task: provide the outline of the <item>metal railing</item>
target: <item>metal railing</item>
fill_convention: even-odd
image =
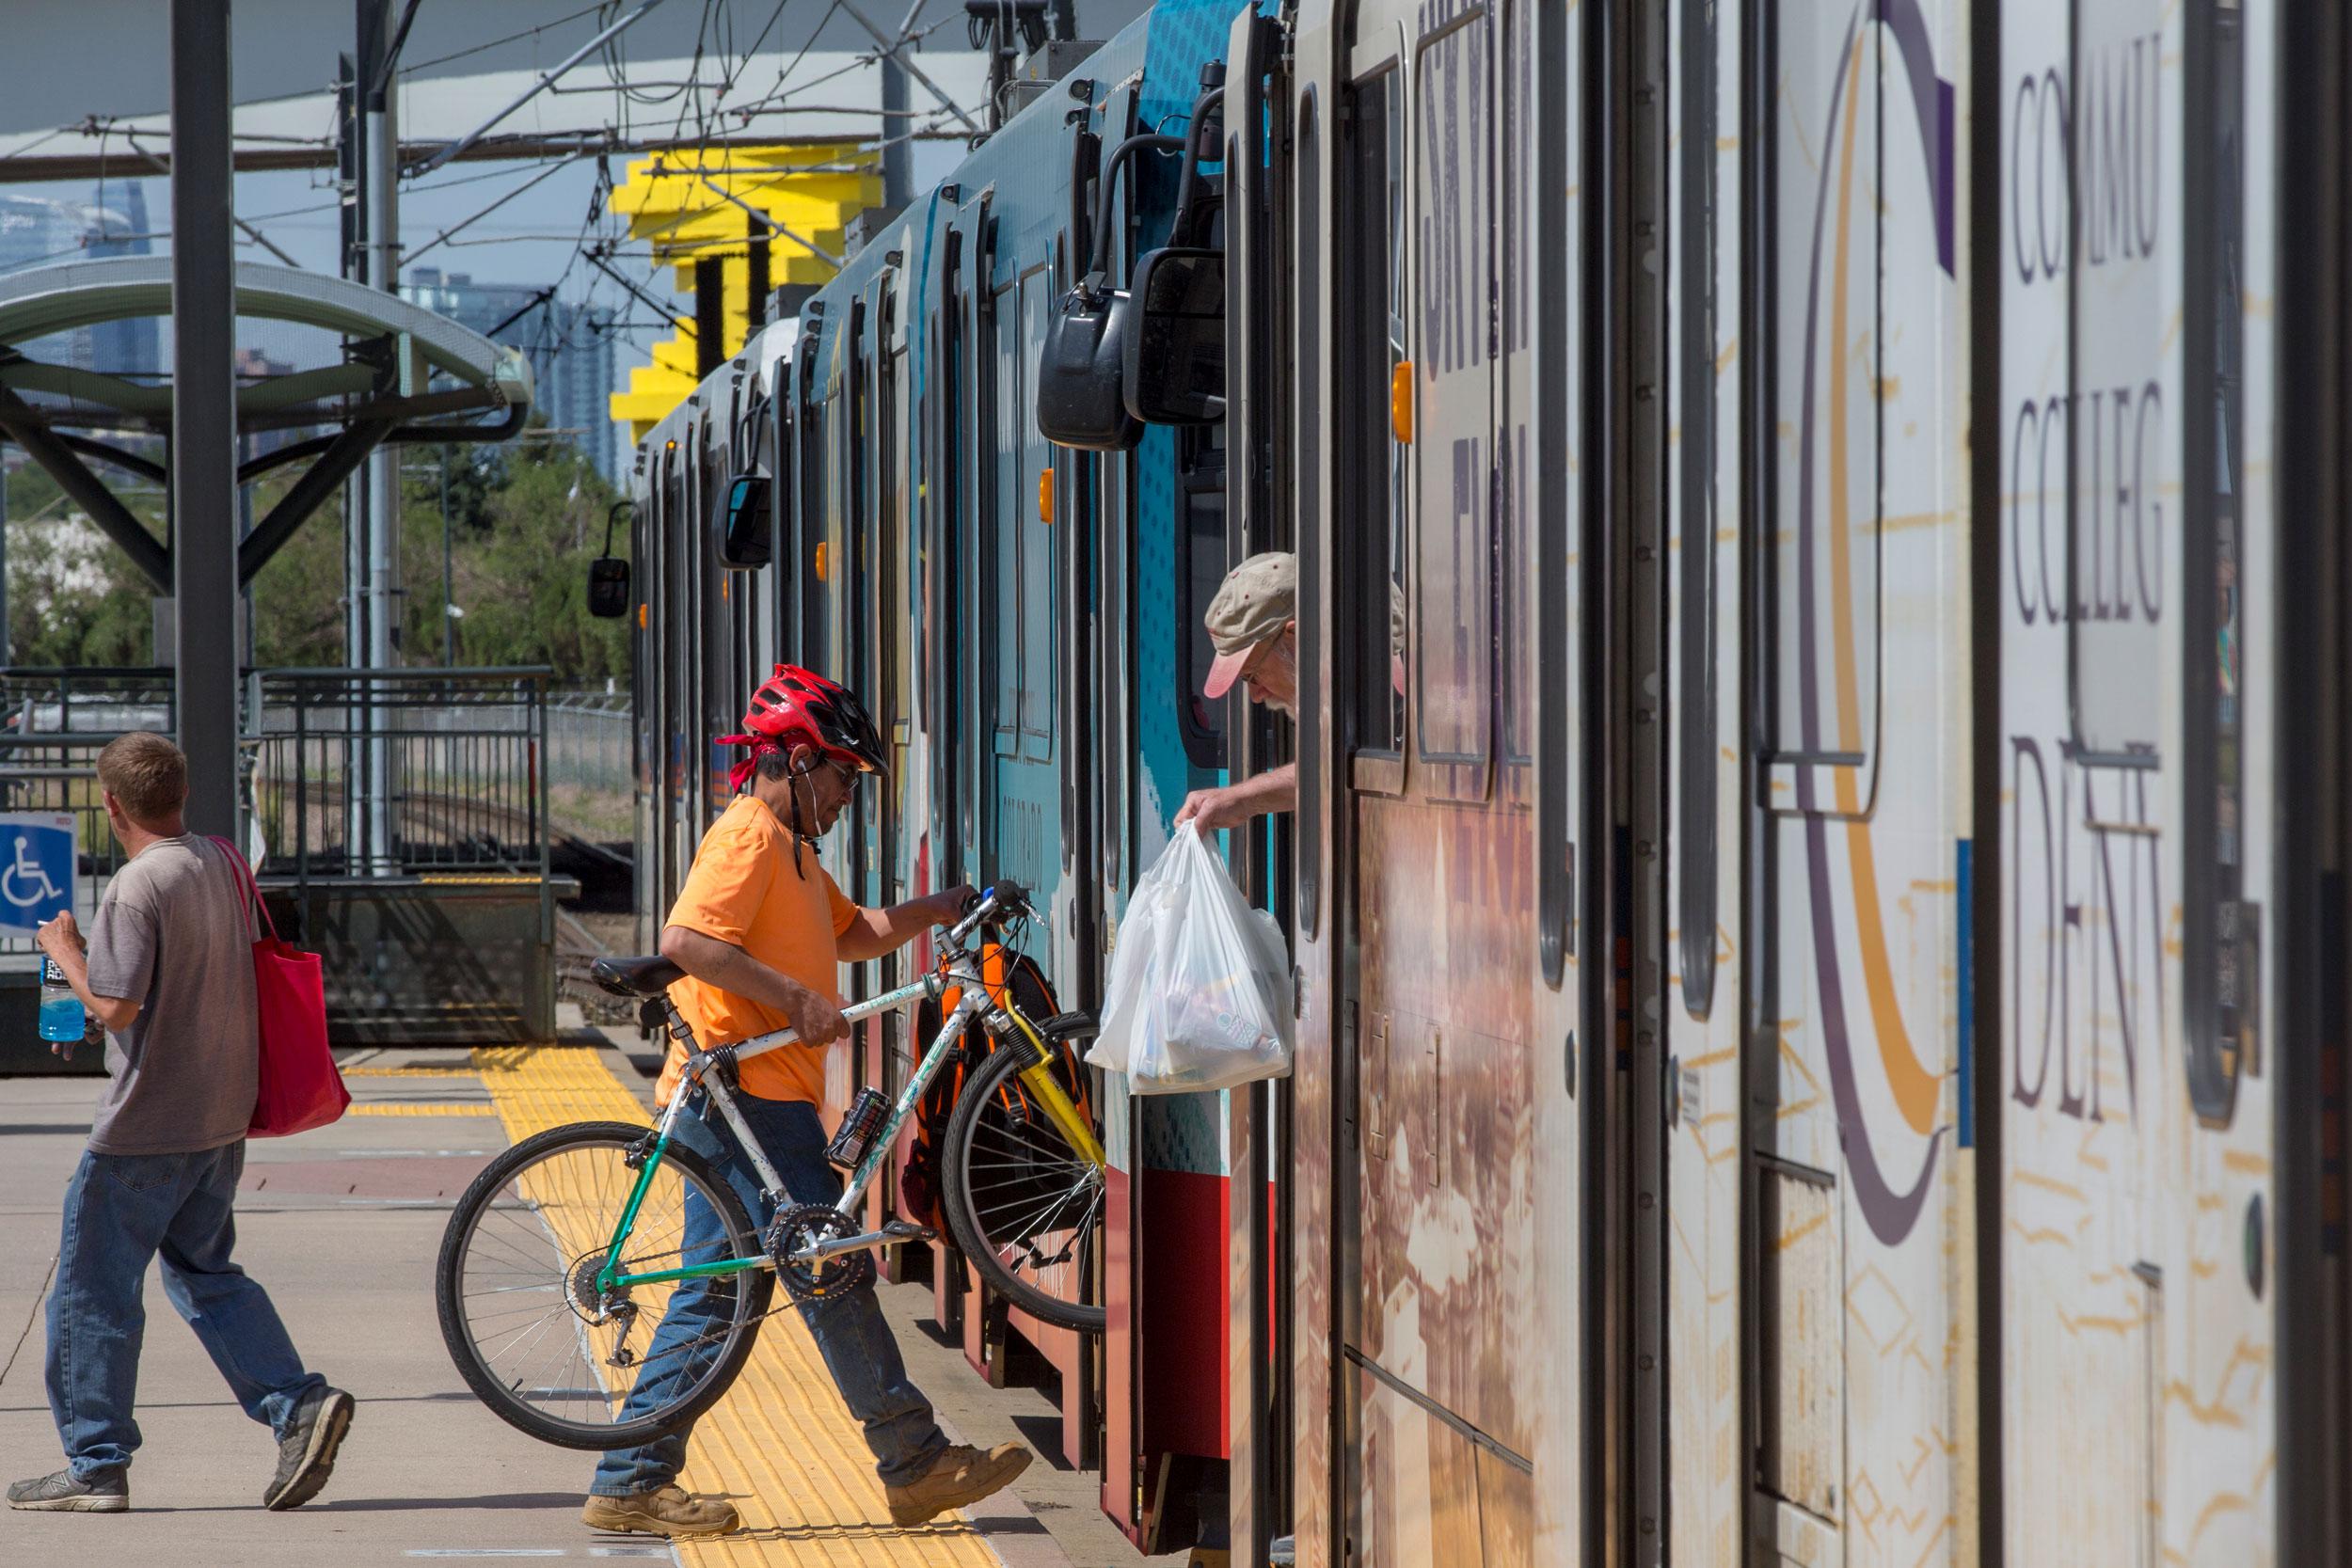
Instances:
[[[402,671],[290,670],[258,673],[247,688],[258,691],[261,723],[247,741],[250,800],[268,871],[296,878],[468,871],[546,877],[548,852],[547,781],[541,763],[547,741],[547,674],[545,670]],[[386,806],[376,813],[363,811],[357,788],[374,747],[385,752]]]
[[[243,685],[241,799],[251,824],[244,845],[263,876],[294,879],[466,872],[546,879],[548,867],[548,671],[507,670],[370,672],[299,670],[249,672]],[[0,811],[69,813],[75,817],[86,910],[121,862],[96,780],[96,758],[108,742],[132,730],[176,733],[172,672],[163,668],[0,670]],[[350,784],[364,776],[369,746],[381,745],[388,758],[389,808],[374,816],[361,811]],[[626,786],[627,716],[567,709],[575,732],[618,720]],[[0,937],[0,953],[30,950],[25,941]],[[577,770],[597,785],[607,782],[600,764]]]

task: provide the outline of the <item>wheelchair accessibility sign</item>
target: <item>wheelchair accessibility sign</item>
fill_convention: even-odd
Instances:
[[[65,814],[19,813],[0,815],[0,931],[29,932],[55,916],[73,909],[77,863],[74,818]]]

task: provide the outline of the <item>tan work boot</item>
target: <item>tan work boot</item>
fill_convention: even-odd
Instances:
[[[625,1497],[590,1495],[582,1513],[582,1522],[593,1529],[614,1532],[642,1532],[675,1538],[692,1538],[731,1532],[739,1527],[737,1509],[723,1498],[696,1497],[674,1483],[654,1490]]]
[[[916,1527],[949,1510],[967,1506],[997,1492],[1018,1478],[1026,1468],[1034,1456],[1019,1443],[1008,1442],[985,1452],[966,1445],[954,1445],[944,1450],[922,1476],[906,1485],[892,1485],[885,1488],[892,1522],[899,1528]]]

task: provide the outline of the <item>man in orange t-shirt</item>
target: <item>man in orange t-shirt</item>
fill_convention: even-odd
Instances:
[[[660,952],[687,973],[671,993],[705,1048],[792,1028],[800,1041],[740,1063],[738,1106],[797,1204],[835,1203],[842,1180],[826,1160],[827,1132],[819,1117],[825,1047],[848,1035],[837,989],[839,963],[877,958],[961,915],[973,892],[962,886],[881,911],[861,910],[841,893],[813,852],[867,774],[882,771],[884,753],[870,719],[851,692],[815,673],[782,664],[754,696],[741,734],[721,741],[750,748],[730,777],[739,795],[707,833],[660,938]],[[991,1495],[1017,1478],[1032,1456],[1017,1443],[984,1451],[948,1443],[925,1399],[907,1377],[895,1339],[869,1288],[803,1305],[802,1310],[845,1403],[863,1425],[896,1524],[908,1528]],[[726,1499],[691,1497],[675,1483],[688,1443],[686,1432],[602,1456],[582,1517],[590,1528],[686,1537],[736,1529],[738,1513]],[[775,1211],[730,1129],[691,1102],[672,1135],[712,1161],[765,1233]],[[648,1350],[635,1397],[658,1398],[656,1368],[685,1359],[664,1352],[707,1331],[704,1281],[680,1285]],[[656,1096],[666,1106],[682,1078],[684,1043],[674,1041]],[[700,1238],[692,1211],[680,1244],[688,1253],[724,1236]]]

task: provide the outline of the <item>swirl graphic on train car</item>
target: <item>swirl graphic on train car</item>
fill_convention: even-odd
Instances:
[[[1940,1097],[1939,1076],[1921,1062],[1902,1018],[1888,953],[1869,824],[1862,818],[1856,768],[1833,768],[1833,802],[1819,801],[1812,768],[1798,770],[1797,803],[1805,816],[1806,870],[1823,1040],[1848,1179],[1866,1222],[1882,1244],[1898,1245],[1914,1228],[1931,1188],[1944,1132],[1933,1124]],[[1817,667],[1824,618],[1817,591],[1816,550],[1827,546],[1832,602],[1826,619],[1840,729],[1849,736],[1859,732],[1860,713],[1849,548],[1849,480],[1845,465],[1848,357],[1834,354],[1827,368],[1831,482],[1826,530],[1817,510],[1816,434],[1821,403],[1815,397],[1825,223],[1834,183],[1838,201],[1830,341],[1847,342],[1850,214],[1856,195],[1853,152],[1858,95],[1849,100],[1865,13],[1857,7],[1841,50],[1824,132],[1843,131],[1838,177],[1828,178],[1827,157],[1813,221],[1803,365],[1798,518],[1801,726],[1807,752],[1821,746],[1822,719]],[[1838,944],[1826,808],[1844,816],[1862,992],[1885,1082],[1904,1123],[1927,1143],[1915,1177],[1902,1189],[1890,1180],[1863,1113],[1858,1086],[1854,1031]],[[1942,272],[1954,277],[1954,88],[1934,71],[1928,29],[1917,0],[1872,0],[1867,21],[1885,26],[1898,50],[1913,101]]]

